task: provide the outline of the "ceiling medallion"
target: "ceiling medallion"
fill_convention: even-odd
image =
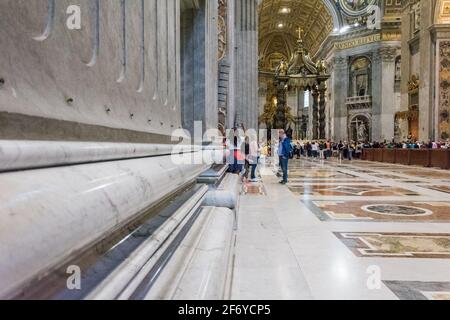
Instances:
[[[347,14],[351,16],[364,15],[368,13],[367,10],[370,5],[374,5],[376,2],[376,0],[339,0],[340,6],[344,11]]]

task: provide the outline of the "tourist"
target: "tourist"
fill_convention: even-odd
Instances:
[[[248,181],[248,177],[250,170],[250,163],[248,159],[249,159],[250,149],[250,140],[248,136],[245,137],[244,148],[244,158],[245,156],[244,165],[244,169],[241,173],[241,176],[242,182],[246,182]]]
[[[296,151],[295,153],[297,157],[297,159],[300,159],[301,157],[302,151],[302,147],[300,141],[297,141],[296,147]]]
[[[280,180],[280,184],[287,184],[288,182],[288,168],[289,158],[291,151],[291,142],[289,138],[286,134],[284,130],[280,130],[279,133],[280,138],[280,142],[278,150],[278,154],[280,159],[281,168],[283,173],[283,178],[281,182]]]
[[[312,144],[308,141],[306,145],[306,156],[309,158],[313,157],[312,156]]]
[[[361,142],[359,142],[356,144],[355,153],[355,157],[360,160],[361,160],[362,156],[362,150],[363,148]]]
[[[336,158],[339,157],[339,153],[338,144],[336,143],[332,143],[332,156]]]
[[[354,146],[352,142],[351,142],[347,144],[347,159],[350,161],[354,160],[353,159]]]
[[[312,153],[312,157],[315,159],[317,159],[319,155],[319,145],[315,142],[313,142],[311,146]]]
[[[326,153],[325,158],[325,159],[333,157],[332,156],[332,145],[330,141],[327,141],[325,144]]]
[[[234,160],[233,173],[242,175],[244,172],[245,157],[241,149],[241,144],[239,143],[239,139],[236,135],[234,138],[234,149],[233,147]]]
[[[339,160],[342,160],[344,155],[344,148],[345,146],[341,140],[338,145],[339,156]]]
[[[250,182],[257,182],[256,175],[256,171],[259,159],[259,150],[257,142],[257,137],[253,134],[248,137],[249,152],[246,156],[246,161],[248,162],[251,172]]]

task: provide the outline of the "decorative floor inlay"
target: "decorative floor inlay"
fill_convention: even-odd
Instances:
[[[243,185],[241,194],[248,195],[266,195],[263,184],[261,183],[244,183]]]
[[[445,193],[450,194],[450,186],[419,186],[421,187],[436,191],[442,192]]]
[[[365,181],[359,178],[354,178],[348,179],[344,178],[338,179],[314,178],[291,178],[290,180],[289,178],[290,185],[302,185],[305,183],[320,184],[325,183],[329,185],[332,184],[336,185],[337,184],[353,183],[351,184],[359,183],[365,183]],[[375,181],[372,183],[379,184],[380,184],[380,182]]]
[[[388,186],[379,186],[375,184],[369,185],[319,185],[315,184],[313,185],[289,186],[289,188],[293,193],[301,195],[324,196],[394,196],[419,196],[420,194],[412,191],[400,188]]]
[[[417,177],[435,179],[445,179],[450,180],[450,174],[445,171],[440,172],[434,171],[428,171],[421,169],[419,170],[404,170],[400,172],[398,173],[400,173]]]
[[[374,174],[373,176],[378,178],[387,179],[394,179],[392,180],[404,179],[404,177],[400,177],[395,175],[387,174]]]
[[[342,178],[355,177],[354,175],[343,173],[338,171],[326,170],[306,171],[302,171],[290,170],[289,174],[291,178],[299,177],[306,178]]]
[[[404,183],[417,184],[424,183],[424,181],[420,181],[408,180],[403,180],[398,182]]]
[[[360,173],[371,174],[376,174],[376,172],[368,170],[360,169],[352,169],[352,171]]]
[[[380,221],[423,222],[450,222],[450,202],[424,202],[402,201],[388,202],[359,201],[304,201],[308,208],[322,221],[335,220],[343,220]]]
[[[404,281],[382,281],[400,300],[450,300],[450,282],[426,282]]]
[[[386,257],[409,258],[423,258],[450,259],[450,234],[431,234],[409,233],[356,233],[336,232],[335,234],[357,257]]]

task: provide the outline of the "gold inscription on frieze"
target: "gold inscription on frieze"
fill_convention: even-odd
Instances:
[[[379,41],[381,40],[381,35],[379,34],[375,34],[369,36],[353,39],[335,44],[336,49],[340,50],[352,48],[360,46]]]

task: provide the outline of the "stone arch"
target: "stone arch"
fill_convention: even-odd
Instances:
[[[327,8],[333,19],[334,31],[335,29],[334,33],[338,33],[339,31],[343,26],[343,20],[341,15],[338,10],[336,6],[336,3],[332,0],[323,0],[324,3]]]
[[[288,42],[287,51],[295,50],[296,44],[298,37],[298,26],[303,29],[304,42],[309,44],[307,48],[313,56],[319,50],[324,40],[330,35],[337,34],[344,24],[339,9],[333,0],[261,0],[259,8],[259,26],[260,54],[264,54],[271,53],[272,49],[269,49],[273,38],[280,43],[280,39],[276,38],[281,34],[284,36],[282,40]],[[284,7],[286,7],[293,11],[281,17],[276,11]],[[314,19],[314,23],[311,23],[311,19]]]

